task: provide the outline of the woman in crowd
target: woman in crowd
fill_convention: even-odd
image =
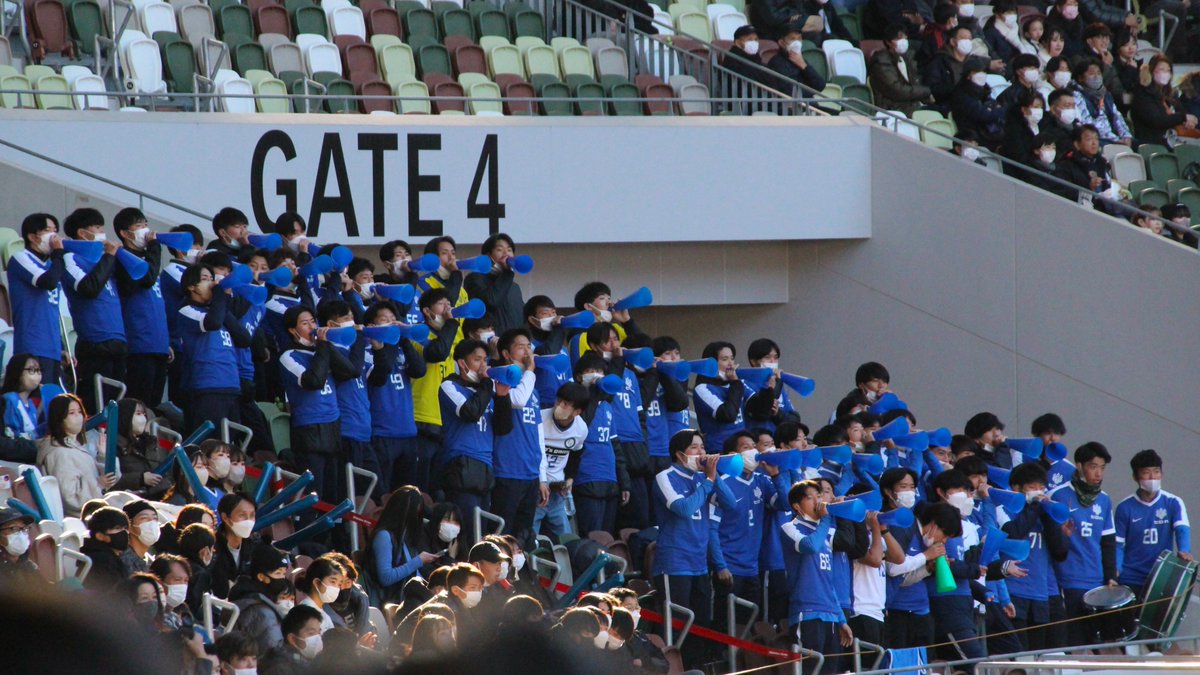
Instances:
[[[149,431],[149,419],[146,406],[136,399],[127,398],[118,401],[118,459],[122,475],[115,485],[115,489],[133,492],[150,500],[159,501],[171,485],[152,470],[160,463],[157,440]]]
[[[103,430],[90,438],[83,430],[86,415],[83,402],[74,394],[61,394],[50,401],[47,418],[47,436],[39,441],[38,464],[44,473],[55,477],[58,482],[65,515],[79,517],[81,506],[88,500],[102,498],[104,492],[116,485],[116,474],[99,475],[104,463],[102,452],[106,444]]]

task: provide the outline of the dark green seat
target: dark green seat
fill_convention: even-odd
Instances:
[[[284,82],[289,89],[294,91],[297,84],[302,85],[304,80],[308,79],[305,73],[298,71],[282,71],[276,75],[277,78]]]
[[[1178,161],[1174,155],[1167,151],[1152,154],[1148,163],[1148,170],[1149,176],[1157,184],[1161,187],[1167,187],[1169,181],[1180,177]]]
[[[261,45],[248,36],[238,34],[228,35],[225,41],[228,46],[234,68],[243,75],[250,70],[264,70],[269,71],[265,51]]]
[[[609,97],[613,99],[609,104],[611,114],[618,116],[642,116],[643,112],[642,104],[636,100],[640,95],[636,85],[626,81],[612,84],[606,88]],[[626,101],[616,99],[633,99]]]
[[[455,8],[441,14],[438,18],[442,38],[450,36],[460,36],[469,38],[475,41],[476,37],[470,14],[464,10]]]
[[[327,112],[321,99],[316,97],[320,95],[319,91],[310,86],[307,93],[315,98],[297,98],[292,99],[293,110],[298,113],[323,113]],[[288,89],[293,96],[302,96],[306,93],[303,73],[299,78],[293,77],[286,79],[280,76],[288,85]],[[285,75],[294,75],[293,71],[288,71]]]
[[[319,35],[329,39],[329,34],[325,11],[315,6],[305,6],[297,9],[292,16],[292,21],[296,34],[306,33]]]
[[[331,113],[359,113],[359,106],[355,100],[348,98],[327,98],[325,102],[326,109]],[[326,85],[327,95],[332,97],[351,96],[355,95],[355,89],[352,82],[340,78],[329,81]]]
[[[420,34],[406,36],[405,42],[410,48],[415,55],[422,48],[426,46],[440,44],[436,36]]]
[[[1157,208],[1160,208],[1170,203],[1169,195],[1164,189],[1156,187],[1143,189],[1137,199],[1140,204],[1153,206]]]
[[[219,13],[222,8],[233,5],[240,5],[239,0],[209,0],[208,4],[209,4],[211,12],[213,13],[214,17]]]
[[[77,0],[66,9],[71,35],[75,42],[78,52],[89,55],[94,55],[95,49],[95,37],[104,35],[104,23],[102,11],[98,3],[93,0]]]
[[[503,9],[504,13],[509,17],[514,17],[521,12],[526,11],[533,11],[533,7],[531,6],[523,0],[512,0],[504,4]]]
[[[544,20],[541,14],[535,11],[521,11],[511,18],[511,24],[512,34],[514,38],[523,36],[545,38],[546,33]]]
[[[409,11],[416,9],[426,9],[426,6],[417,0],[397,0],[394,4],[394,9],[402,16]]]
[[[196,71],[194,51],[190,43],[180,38],[172,39],[166,37],[173,33],[159,32],[155,36],[157,41],[162,36],[159,42],[163,66],[163,75],[171,91],[182,93],[191,93],[195,92],[194,79]]]
[[[584,74],[569,74],[565,76],[564,80],[568,87],[573,91],[578,87],[582,85],[595,83],[595,80],[591,76]]]
[[[507,17],[501,12],[497,10],[487,10],[475,15],[475,24],[476,32],[479,37],[488,36],[496,36],[511,40]]]
[[[865,115],[871,115],[874,111],[870,108],[873,104],[873,97],[869,88],[863,84],[856,83],[843,86],[843,97],[848,100],[845,104],[846,107],[859,112]],[[864,105],[857,105],[851,101],[861,101]]]
[[[529,80],[536,90],[540,91],[545,86],[549,84],[560,83],[562,82],[553,74],[540,73],[538,74],[533,74]]]
[[[572,89],[576,98],[603,98],[605,94],[603,87],[597,83],[593,82],[588,82],[580,84]],[[604,115],[605,106],[603,101],[576,101],[577,110],[580,115]]]
[[[436,17],[440,18],[444,13],[451,11],[460,10],[463,8],[459,4],[445,0],[435,0],[429,7]]]
[[[423,78],[427,73],[440,73],[453,77],[450,59],[447,51],[443,45],[430,45],[421,48],[418,54],[417,63],[418,75]]]
[[[601,75],[599,81],[606,91],[617,85],[630,82],[627,78],[621,75],[611,74],[606,75]]]
[[[802,58],[824,79],[829,81],[829,70],[827,60],[823,50],[815,47],[809,48],[807,47],[802,50]]]
[[[429,9],[420,8],[409,10],[403,14],[403,22],[406,36],[425,35],[432,36],[436,40],[439,36],[436,19],[433,13]]]
[[[472,17],[476,17],[481,13],[488,11],[497,11],[496,6],[487,0],[472,0],[466,4],[465,9],[469,12]]]
[[[248,8],[239,4],[231,4],[221,8],[215,16],[217,29],[223,40],[228,41],[226,37],[231,34],[251,36],[255,35],[252,17]]]
[[[552,116],[574,116],[574,107],[570,100],[570,89],[564,84],[560,82],[551,82],[544,85],[538,89],[538,94],[541,99],[540,103],[543,115]]]
[[[304,7],[315,7],[316,5],[310,0],[284,0],[284,6],[290,15],[294,17],[298,10]]]
[[[1170,149],[1163,145],[1146,143],[1139,146],[1137,152],[1141,155],[1148,166],[1153,155],[1160,153],[1171,153]]]

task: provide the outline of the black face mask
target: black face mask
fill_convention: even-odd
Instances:
[[[123,552],[129,547],[129,534],[126,530],[122,532],[108,535],[110,539],[109,545],[117,552]]]
[[[272,578],[266,585],[266,595],[272,598],[276,598],[283,593],[285,589],[289,589],[289,583],[287,579],[276,579]]]
[[[147,624],[152,624],[156,619],[158,615],[160,606],[158,601],[146,602],[135,604],[133,612],[135,619],[138,623]]]

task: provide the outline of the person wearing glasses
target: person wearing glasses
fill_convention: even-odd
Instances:
[[[30,558],[28,553],[31,547],[30,527],[34,519],[10,507],[1,507],[0,512],[0,589],[25,587],[29,583],[40,585],[44,583],[36,565]]]

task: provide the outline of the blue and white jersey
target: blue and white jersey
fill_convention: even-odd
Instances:
[[[621,374],[624,382],[624,390],[614,395],[612,403],[614,416],[614,434],[623,442],[640,442],[645,440],[641,427],[640,414],[644,410],[639,381],[635,372],[627,366]]]
[[[710,516],[716,527],[719,537],[718,559],[713,562],[717,570],[726,569],[736,576],[756,576],[759,571],[759,557],[762,547],[767,515],[772,511],[767,509],[787,500],[786,495],[780,500],[776,484],[765,474],[758,471],[733,477],[718,477],[735,499],[732,508],[716,503],[710,504]]]
[[[1111,500],[1105,491],[1099,494],[1091,506],[1085,507],[1080,504],[1077,494],[1071,484],[1067,483],[1049,494],[1053,500],[1067,505],[1070,510],[1070,516],[1074,523],[1074,533],[1067,538],[1069,551],[1067,558],[1056,566],[1058,584],[1064,589],[1081,590],[1091,590],[1105,583],[1101,552],[1101,537],[1115,534]]]
[[[206,330],[204,324],[210,308],[186,303],[178,312],[177,325],[181,335],[184,358],[183,387],[199,391],[239,391],[240,386],[236,351],[231,334],[222,326],[213,331]]]
[[[1137,586],[1144,585],[1160,553],[1165,550],[1171,551],[1190,552],[1190,526],[1185,505],[1181,498],[1171,493],[1160,490],[1153,500],[1148,503],[1141,500],[1136,493],[1124,499],[1117,505],[1115,515],[1116,540],[1120,553],[1120,580],[1123,584]]]
[[[594,416],[588,424],[588,435],[585,442],[575,480],[576,485],[597,482],[617,482],[616,461],[613,440],[617,438],[614,429],[614,410],[612,404],[602,398],[597,404]]]
[[[1075,471],[1075,467],[1073,463],[1065,460],[1059,460],[1051,465],[1047,472],[1047,491],[1051,492],[1063,485],[1068,484],[1074,475]]]
[[[714,418],[716,411],[727,401],[732,384],[721,385],[713,383],[702,383],[695,386],[693,392],[693,401],[700,430],[704,435],[706,448],[715,453],[720,452],[724,442],[730,435],[745,428],[743,411],[744,399],[737,402],[736,418],[731,422],[720,422]]]
[[[666,412],[663,387],[658,383],[653,399],[648,402],[644,402],[646,439],[649,456],[656,457],[669,457],[669,440],[671,435],[669,430],[668,413]]]
[[[707,551],[710,529],[708,502],[716,486],[700,471],[693,472],[675,463],[669,468],[657,474],[653,488],[652,503],[660,526],[652,572],[655,577],[663,574],[699,576],[708,574]]]
[[[167,329],[172,347],[179,348],[183,342],[177,325],[178,317],[178,311],[187,301],[181,285],[181,278],[188,265],[175,259],[164,264],[159,276],[159,287],[162,294]]]
[[[246,347],[244,348],[237,348],[239,376],[243,381],[255,381],[256,368],[253,358],[252,348]],[[261,306],[250,305],[239,321],[247,334],[254,335],[258,330],[266,310]]]
[[[129,354],[142,354],[165,355],[169,354],[169,339],[166,309],[160,280],[156,279],[154,285],[149,288],[138,288],[121,299],[124,323],[124,332],[127,337]]]
[[[892,611],[904,611],[923,616],[929,614],[929,593],[925,584],[920,582],[904,585],[904,578],[902,574],[890,573],[887,579],[886,608]],[[911,531],[912,535],[907,544],[905,550],[906,557],[914,557],[923,553],[926,549],[920,528],[915,525]],[[893,567],[892,563],[885,563],[885,567],[889,568]],[[906,542],[900,541],[902,545]]]
[[[845,618],[838,597],[834,578],[832,545],[835,532],[833,518],[827,516],[817,522],[798,515],[783,525],[780,530],[789,587],[789,620],[793,625],[808,620],[819,620],[839,624],[844,622]]]
[[[471,421],[465,421],[460,418],[460,412],[469,399],[477,395],[477,390],[467,386],[459,378],[448,378],[441,383],[438,396],[442,420],[443,435],[443,450],[446,461],[454,460],[461,456],[466,456],[491,466],[493,459],[494,434],[493,430],[494,400],[489,399],[486,409],[478,419]]]
[[[357,341],[348,348],[334,344],[332,348],[340,350],[353,364],[359,357],[363,360],[357,377],[339,382],[334,380],[341,423],[340,431],[342,436],[354,441],[369,442],[372,436],[372,425],[366,380],[369,369],[365,360],[366,338],[359,331]]]
[[[1053,575],[1052,560],[1044,539],[1044,526],[1040,514],[1027,536],[1030,546],[1030,552],[1027,558],[1021,562],[1021,567],[1027,571],[1027,577],[1010,577],[1005,580],[1011,596],[1029,600],[1044,602],[1048,600],[1048,588],[1047,575]],[[997,520],[1005,523],[1013,518],[1001,507],[997,509]],[[1024,509],[1033,509],[1041,512],[1042,506],[1036,502],[1025,505]]]
[[[334,380],[332,374],[328,375],[321,389],[308,389],[301,385],[302,379],[316,355],[315,351],[293,347],[280,355],[280,365],[282,378],[291,411],[292,426],[296,428],[339,421],[340,416]],[[329,343],[325,343],[329,349],[335,348]]]
[[[52,265],[57,264],[61,271],[63,263],[60,259],[56,264],[53,258],[43,260],[29,250],[22,250],[13,254],[8,264],[8,280],[14,332],[13,354],[28,353],[39,357],[57,360],[62,359],[62,346],[60,324],[60,287],[57,283],[49,290],[40,289],[36,285],[43,276],[51,271]],[[44,281],[48,284],[55,277],[51,276]]]
[[[2,395],[6,405],[3,419],[6,436],[31,440],[37,440],[44,435],[39,428],[38,409],[32,400],[24,399],[16,392],[9,392]]]
[[[390,438],[411,438],[417,435],[413,406],[412,381],[407,372],[407,358],[403,349],[393,346],[387,346],[383,348],[396,351],[396,363],[383,386],[368,386],[372,432],[374,436]],[[378,364],[369,350],[366,355],[367,371],[369,372]]]
[[[519,385],[510,389],[509,395],[512,407],[513,428],[510,433],[496,437],[494,443],[493,465],[495,476],[499,478],[518,480],[538,480],[543,454],[544,440],[541,410],[536,386],[537,376],[533,371],[525,371]]]
[[[278,351],[282,351],[290,345],[292,338],[290,334],[284,326],[283,317],[286,311],[291,307],[301,304],[301,300],[297,297],[275,293],[268,300],[265,306],[266,311],[262,323],[269,343]]]
[[[126,336],[121,303],[114,276],[111,272],[101,291],[93,298],[85,298],[79,291],[89,273],[98,265],[104,263],[111,268],[115,261],[112,256],[105,254],[110,260],[94,263],[68,252],[64,257],[65,276],[63,286],[67,299],[75,330],[79,340],[94,343],[116,340],[126,341]]]

